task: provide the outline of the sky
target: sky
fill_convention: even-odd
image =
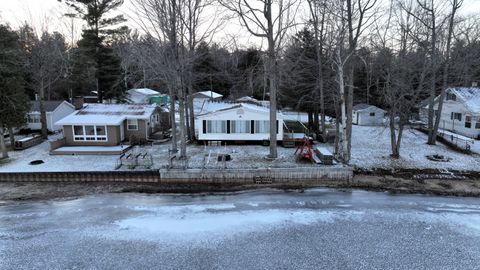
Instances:
[[[73,20],[64,16],[64,14],[69,12],[64,3],[61,3],[57,0],[0,0],[0,23],[7,23],[14,29],[26,22],[33,26],[38,33],[46,30],[51,32],[58,31],[64,34],[70,42],[72,38],[72,32],[74,41],[79,37],[81,30],[81,20],[77,19]],[[237,19],[228,21],[218,32],[215,37],[214,41],[225,44],[235,42],[240,47],[247,47],[253,45],[262,45],[261,41],[250,36],[240,25]],[[126,0],[120,11],[129,21],[129,27],[134,28],[139,28],[135,22],[134,7],[131,0]],[[480,14],[480,0],[465,0],[460,13],[464,15],[475,14]]]

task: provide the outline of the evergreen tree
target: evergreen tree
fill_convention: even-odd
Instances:
[[[25,93],[22,57],[22,50],[18,35],[6,26],[0,24],[0,111],[0,159],[7,158],[8,154],[4,139],[4,133],[6,129],[10,129],[14,127],[19,127],[25,123],[26,113],[28,110],[28,98]]]
[[[86,94],[93,90],[97,91],[99,102],[103,102],[103,98],[115,98],[118,100],[122,98],[124,93],[120,83],[122,72],[120,59],[113,51],[109,42],[112,36],[126,31],[126,27],[115,27],[125,21],[123,15],[109,17],[108,14],[123,4],[123,0],[65,0],[68,6],[72,7],[81,17],[87,23],[87,27],[83,31],[82,36],[72,62],[72,87],[77,93]]]

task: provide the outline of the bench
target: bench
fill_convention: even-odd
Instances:
[[[322,163],[322,164],[329,165],[333,165],[333,155],[327,148],[323,147],[315,147],[315,151],[314,151]]]

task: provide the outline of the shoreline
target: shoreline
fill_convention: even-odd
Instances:
[[[421,194],[439,196],[480,197],[480,179],[407,179],[393,175],[360,174],[356,173],[351,180],[326,181],[322,183],[312,182],[253,184],[232,184],[224,185],[217,183],[152,183],[118,182],[55,182],[51,181],[33,182],[0,182],[0,205],[16,202],[61,199],[73,199],[85,196],[100,194],[119,193],[160,194],[179,194],[192,195],[229,193],[265,189],[273,189],[287,191],[300,191],[310,188],[329,188],[341,190],[362,190],[376,192],[387,192],[393,194]]]

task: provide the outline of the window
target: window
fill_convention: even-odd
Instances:
[[[255,133],[269,133],[270,126],[270,122],[267,120],[264,121],[256,120],[254,124],[255,126]]]
[[[207,133],[227,133],[227,121],[223,120],[207,120]]]
[[[73,135],[74,141],[107,141],[106,126],[94,126],[88,125],[90,126],[73,126]]]
[[[84,133],[83,126],[74,126],[74,135],[84,135]]]
[[[371,112],[370,115],[372,117],[374,117],[375,116],[375,112]]]
[[[106,134],[106,130],[104,126],[96,126],[96,135],[99,136],[105,136]]]
[[[34,114],[30,114],[28,115],[27,116],[27,122],[30,123],[40,123],[40,115]]]
[[[480,129],[480,117],[478,117],[476,123],[475,127],[476,129]]]
[[[462,121],[462,115],[463,114],[459,113],[452,112],[451,115],[451,120],[455,120]]]
[[[466,116],[465,119],[465,128],[471,128],[471,123],[472,117],[470,116]]]
[[[246,120],[232,120],[231,123],[231,133],[250,133],[250,121]]]
[[[451,93],[447,93],[446,98],[446,100],[449,100],[456,101],[456,95]]]
[[[127,119],[127,130],[138,130],[138,120],[136,119]]]

